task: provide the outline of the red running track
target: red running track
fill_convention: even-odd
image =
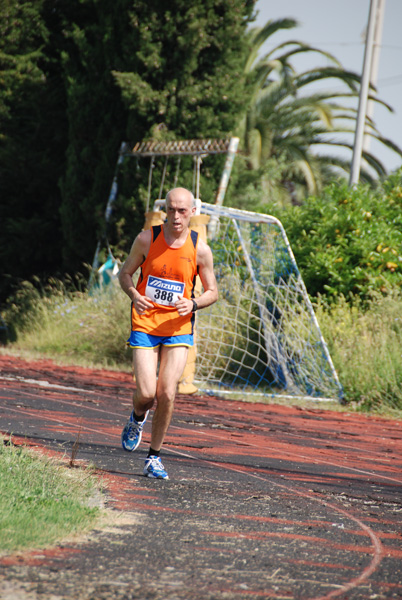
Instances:
[[[134,522],[107,535],[99,531],[91,542],[62,545],[46,551],[31,551],[18,556],[3,556],[0,560],[2,598],[39,597],[45,581],[48,597],[112,599],[150,598],[195,600],[237,598],[348,599],[402,598],[402,503],[402,454],[401,421],[315,408],[234,402],[212,396],[178,396],[172,425],[165,444],[163,460],[171,478],[168,482],[150,481],[140,475],[149,439],[149,423],[140,449],[132,455],[120,449],[120,432],[129,412],[133,384],[130,374],[57,366],[49,361],[26,362],[12,357],[0,356],[0,431],[40,449],[70,456],[73,444],[79,439],[78,460],[95,464],[108,486],[109,506],[134,516]],[[156,564],[158,578],[150,576]]]

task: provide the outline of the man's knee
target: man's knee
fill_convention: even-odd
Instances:
[[[136,408],[145,411],[150,410],[153,406],[155,399],[155,393],[149,392],[141,392],[138,388],[134,394],[134,404]]]
[[[177,387],[171,387],[173,386],[166,387],[162,385],[158,385],[156,395],[156,399],[159,404],[167,406],[175,404],[174,403],[176,395]]]

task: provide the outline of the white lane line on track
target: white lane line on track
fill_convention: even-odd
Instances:
[[[97,429],[92,428],[87,426],[82,426],[81,424],[77,427],[77,423],[73,423],[46,415],[46,420],[56,423],[60,425],[66,425],[70,427],[75,428],[78,430],[85,430],[106,436],[113,437],[113,439],[117,439],[115,435],[105,432],[101,432]],[[32,417],[37,418],[39,414],[36,412],[31,412],[28,410],[24,409],[24,414]],[[8,407],[8,410],[16,413],[20,415],[22,411]],[[25,436],[29,438],[29,432],[27,432]]]
[[[342,442],[340,442],[336,439],[331,438],[326,440],[325,438],[319,437],[315,437],[309,436],[308,439],[315,442],[322,443],[326,441],[332,445],[341,448],[346,448],[356,450],[356,446]],[[287,430],[285,431],[280,430],[280,434],[293,438],[299,438],[303,440],[307,438],[305,435],[298,434]],[[369,453],[374,455],[378,455],[378,451],[367,449],[363,450],[366,454]],[[392,445],[396,445],[396,440],[387,440],[388,443]],[[274,421],[268,421],[267,425],[271,425]],[[260,430],[261,430],[263,426],[259,424]],[[282,423],[278,423],[278,427],[282,425]],[[397,441],[400,441],[399,436]]]
[[[65,386],[58,384],[52,384],[46,380],[30,379],[18,376],[13,377],[11,376],[0,376],[0,380],[8,381],[13,382],[20,382],[29,384],[34,385],[45,388],[62,390],[67,391],[79,392],[83,392],[91,394],[95,393],[94,391],[79,388],[77,387]]]

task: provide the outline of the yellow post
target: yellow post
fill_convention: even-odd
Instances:
[[[193,383],[195,373],[196,353],[197,355],[196,342],[197,333],[195,326],[194,331],[194,346],[189,349],[187,363],[178,386],[178,393],[193,394],[197,392],[198,388]],[[192,217],[190,223],[190,228],[198,232],[202,240],[206,242],[207,238],[207,225],[210,219],[208,215],[199,214]],[[200,278],[197,276],[194,293],[196,298],[202,293],[202,286]],[[197,322],[197,312],[196,314],[196,324]]]
[[[162,225],[166,219],[166,215],[167,214],[162,211],[151,211],[145,213],[146,220],[144,226],[143,230],[147,230],[151,228],[152,226],[157,225]]]

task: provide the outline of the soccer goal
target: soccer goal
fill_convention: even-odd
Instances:
[[[210,393],[296,397],[343,399],[342,389],[282,224],[272,216],[224,207],[223,203],[239,139],[234,137],[229,139],[178,140],[169,142],[152,141],[138,142],[131,151],[125,142],[121,145],[114,178],[105,212],[105,230],[118,192],[117,173],[123,161],[130,158],[150,160],[149,166],[145,229],[154,225],[163,223],[165,217],[163,196],[168,172],[168,160],[176,160],[175,179],[169,186],[178,184],[180,160],[186,157],[193,159],[193,190],[197,204],[197,212],[189,225],[198,231],[212,248],[220,296],[219,301],[211,307],[196,313],[196,345],[189,353],[189,358],[178,390],[183,393],[206,392]],[[200,167],[205,158],[219,154],[226,155],[214,204],[203,203],[200,199]],[[150,208],[151,198],[155,198],[152,186],[152,174],[157,158],[164,164],[159,185],[159,197]],[[99,239],[94,258],[92,273],[98,273],[98,256],[102,244]],[[198,280],[194,292],[200,294],[201,284]],[[116,263],[106,240],[112,264]],[[99,271],[107,267],[107,262]]]
[[[220,297],[216,304],[197,313],[196,330],[197,353],[194,382],[201,391],[211,393],[227,393],[239,391],[243,394],[281,395],[295,397],[342,399],[342,389],[283,226],[279,220],[271,216],[214,205],[201,203],[201,214],[209,215],[208,242],[212,250]]]

